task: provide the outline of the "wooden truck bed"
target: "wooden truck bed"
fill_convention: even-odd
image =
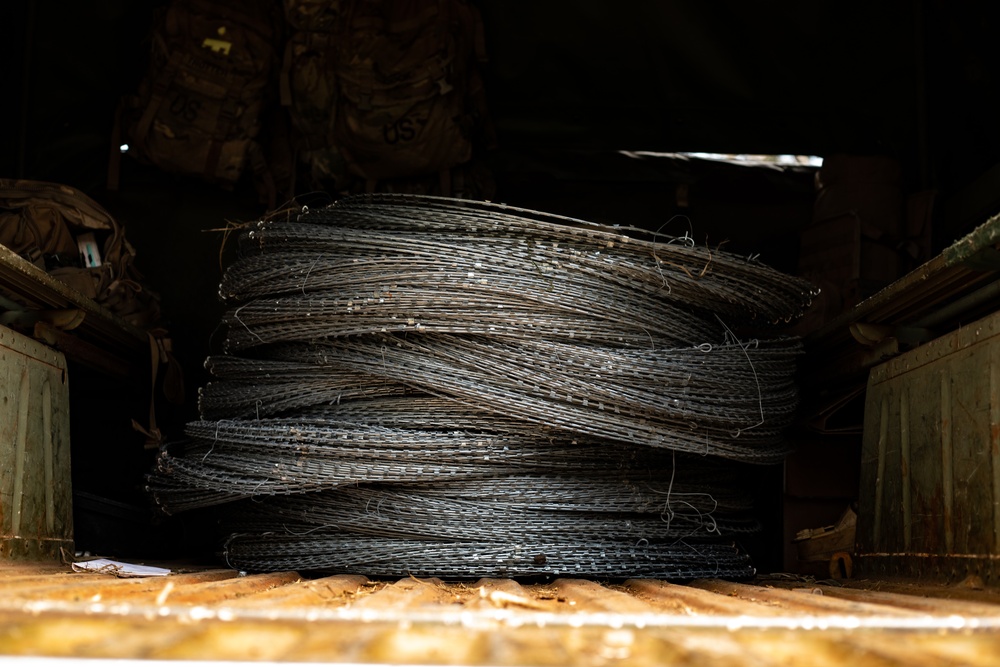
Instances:
[[[790,577],[761,578],[749,585],[704,579],[680,585],[654,580],[632,580],[614,583],[564,578],[545,583],[520,583],[502,578],[459,583],[411,578],[378,582],[353,574],[310,579],[293,572],[241,576],[230,569],[177,568],[165,578],[123,579],[106,574],[73,572],[64,567],[6,565],[0,568],[0,665],[38,664],[37,656],[109,659],[322,662],[365,664],[543,665],[852,665],[994,665],[1000,655],[1000,590],[982,590],[976,582],[950,586],[863,581],[840,584]]]

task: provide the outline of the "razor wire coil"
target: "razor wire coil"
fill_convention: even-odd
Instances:
[[[188,442],[163,448],[147,486],[164,512],[217,507],[231,534],[224,551],[231,564],[256,570],[295,569],[466,577],[577,574],[589,576],[745,576],[753,570],[748,558],[725,537],[758,531],[740,465],[778,462],[789,452],[781,433],[792,423],[797,404],[795,366],[803,348],[797,339],[781,336],[779,327],[803,313],[816,292],[805,282],[736,255],[628,227],[614,227],[498,204],[411,195],[366,195],[344,198],[331,206],[249,224],[238,234],[240,257],[228,266],[219,289],[225,305],[223,352],[205,361],[213,379],[198,393],[202,420],[187,425]]]

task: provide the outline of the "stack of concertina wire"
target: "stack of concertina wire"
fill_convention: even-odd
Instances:
[[[228,308],[224,352],[205,362],[214,378],[199,396],[202,420],[188,424],[186,441],[163,449],[148,487],[166,513],[220,505],[226,530],[225,558],[236,568],[258,571],[294,569],[390,576],[555,576],[696,578],[751,576],[754,568],[736,541],[760,529],[745,487],[755,465],[779,462],[787,453],[781,434],[796,410],[795,364],[801,343],[778,334],[781,326],[801,314],[815,294],[809,285],[749,259],[631,228],[613,227],[490,203],[404,195],[366,195],[245,227],[239,238],[240,257],[227,268],[219,291]]]

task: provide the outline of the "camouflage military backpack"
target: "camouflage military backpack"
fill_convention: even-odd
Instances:
[[[306,172],[298,174],[298,179],[306,188],[340,190],[345,188],[349,177],[345,160],[333,144],[332,129],[336,97],[336,81],[334,65],[335,51],[334,47],[344,21],[342,13],[347,4],[336,0],[285,0],[286,19],[289,31],[280,78],[280,98],[282,106],[288,110],[291,127],[291,141],[297,165]]]
[[[0,243],[72,288],[139,328],[148,329],[158,325],[160,317],[159,296],[148,289],[142,276],[134,266],[135,250],[125,237],[124,230],[112,215],[91,198],[74,188],[61,184],[24,180],[0,179]]]
[[[340,0],[285,0],[286,16],[293,30],[286,53],[284,101],[289,107],[301,150],[316,174],[347,172],[368,182],[428,175],[447,171],[468,161],[486,120],[485,97],[478,67],[485,55],[482,25],[477,9],[466,0]]]
[[[233,187],[249,164],[259,176],[266,172],[263,154],[256,140],[261,128],[261,117],[276,88],[278,53],[283,27],[280,4],[273,0],[171,0],[153,30],[150,67],[135,96],[126,100],[121,125],[129,154],[166,171],[194,175],[227,188]]]

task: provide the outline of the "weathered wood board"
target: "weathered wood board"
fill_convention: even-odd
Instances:
[[[1000,581],[1000,314],[994,314],[884,363],[871,371],[867,392],[858,525],[858,555],[863,574],[870,576],[901,576],[961,580],[973,574],[988,583]]]
[[[0,560],[19,559],[59,559],[62,550],[73,552],[68,380],[65,359],[62,354],[5,327],[0,327],[0,467]]]
[[[731,665],[736,666],[807,665],[993,665],[1000,652],[1000,592],[927,586],[881,591],[882,582],[854,582],[845,587],[807,580],[761,579],[749,585],[704,579],[684,585],[655,580],[636,580],[614,583],[564,578],[542,584],[493,579],[459,583],[410,578],[397,581],[374,581],[356,574],[309,578],[290,572],[242,576],[231,570],[196,570],[147,579],[117,579],[108,575],[9,566],[0,570],[0,663],[16,665],[21,657],[169,660],[200,660],[449,665]]]

